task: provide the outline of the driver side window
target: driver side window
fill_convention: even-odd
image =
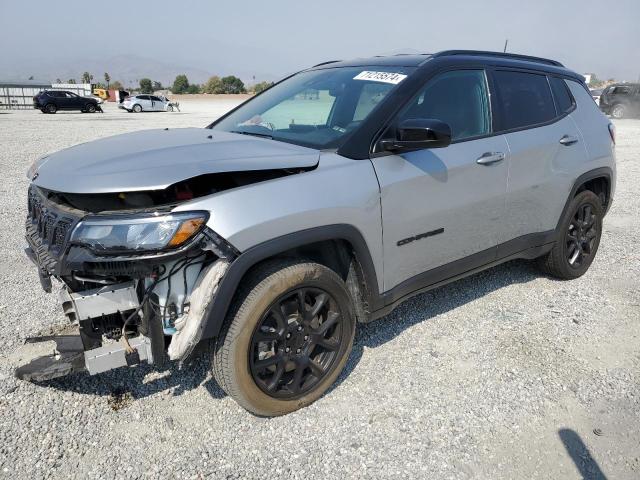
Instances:
[[[488,87],[484,70],[460,70],[443,73],[430,80],[422,90],[404,108],[399,115],[396,124],[408,119],[436,119],[447,123],[451,128],[453,141],[486,135],[491,132],[491,119],[489,103]]]

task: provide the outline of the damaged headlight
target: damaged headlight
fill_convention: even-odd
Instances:
[[[85,245],[96,251],[113,252],[132,252],[152,251],[179,247],[203,229],[209,216],[206,212],[180,212],[168,214],[120,215],[93,217],[89,217],[81,221],[74,230],[71,237],[73,243]]]

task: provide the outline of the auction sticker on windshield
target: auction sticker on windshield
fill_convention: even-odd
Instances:
[[[403,74],[390,72],[363,71],[353,78],[355,80],[359,80],[374,81],[393,84],[397,84],[404,80],[408,76]]]

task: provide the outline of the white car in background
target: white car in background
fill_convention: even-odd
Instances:
[[[139,113],[145,111],[167,111],[171,112],[175,110],[179,110],[179,104],[175,102],[171,102],[167,97],[148,94],[141,94],[127,97],[119,106],[119,107],[131,112]]]

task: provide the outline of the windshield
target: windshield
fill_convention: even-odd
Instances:
[[[389,92],[405,79],[416,68],[410,67],[371,66],[367,67],[343,67],[308,71],[302,72],[278,84],[244,105],[213,126],[215,130],[260,136],[318,149],[337,148],[343,139],[363,121]]]

